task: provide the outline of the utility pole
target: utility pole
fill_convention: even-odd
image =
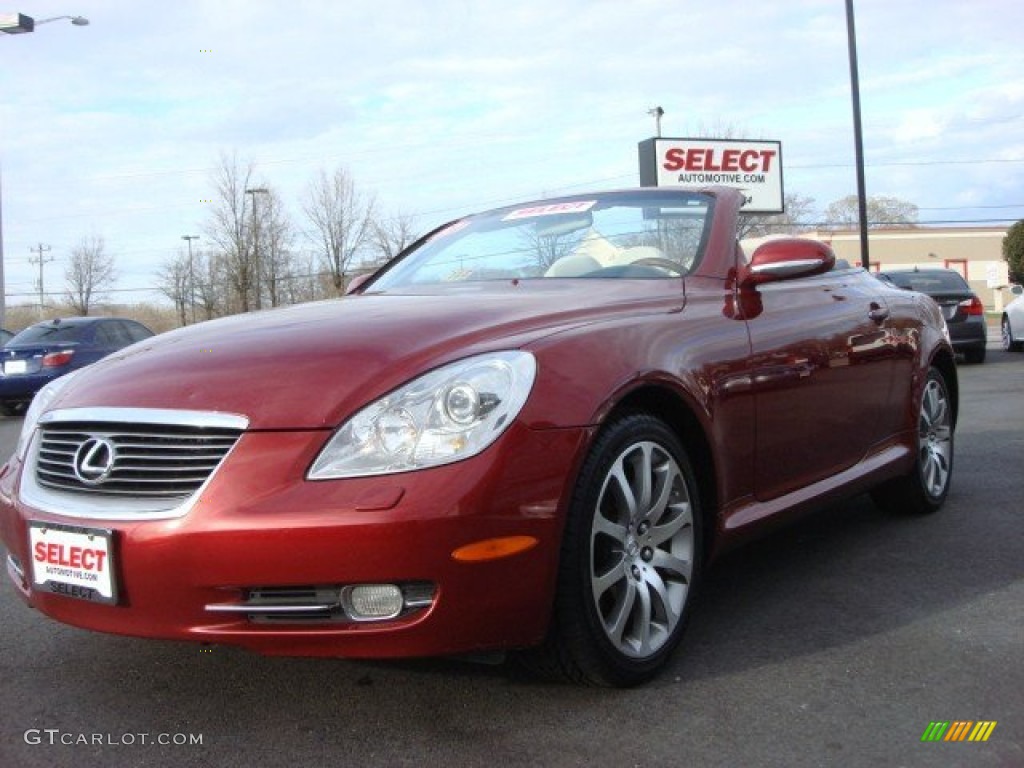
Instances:
[[[195,306],[194,273],[194,268],[192,246],[192,241],[200,239],[200,236],[190,235],[186,235],[181,238],[187,241],[188,245],[189,265],[189,291],[191,311],[191,319],[194,325],[196,321]]]
[[[44,310],[44,299],[45,295],[44,286],[44,268],[45,264],[54,261],[55,257],[45,258],[43,254],[51,250],[51,246],[39,243],[36,248],[29,248],[30,251],[39,254],[35,257],[30,257],[29,261],[34,264],[39,264],[39,276],[38,285],[40,310]]]

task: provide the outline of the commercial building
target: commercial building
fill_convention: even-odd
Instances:
[[[1008,231],[1008,227],[907,227],[897,228],[873,229],[869,231],[869,254],[871,270],[949,268],[962,273],[988,310],[998,312],[1013,298],[1008,289],[1007,266],[1002,254],[1002,242]],[[820,230],[800,235],[830,244],[839,259],[844,259],[853,265],[861,262],[859,230]]]

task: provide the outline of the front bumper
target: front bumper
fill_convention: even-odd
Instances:
[[[246,432],[185,515],[169,519],[130,521],[74,517],[43,512],[25,505],[17,496],[21,465],[13,458],[0,475],[0,535],[11,559],[10,576],[28,603],[58,621],[93,630],[129,635],[236,645],[266,654],[377,657],[438,655],[533,645],[543,638],[551,608],[565,499],[586,435],[582,429],[534,431],[516,423],[490,449],[466,461],[442,467],[384,477],[310,482],[303,476],[330,432]],[[369,622],[290,620],[260,623],[245,613],[213,612],[207,606],[243,604],[254,590],[299,587],[329,588],[381,583],[430,585],[432,600],[393,619]],[[29,521],[113,530],[113,554],[119,602],[109,606],[33,588]],[[500,559],[464,563],[453,558],[454,550],[479,541],[505,536],[528,536],[538,540],[534,547]]]
[[[970,316],[962,321],[948,323],[952,345],[956,351],[962,351],[966,349],[984,349],[987,342],[987,325],[983,316]]]

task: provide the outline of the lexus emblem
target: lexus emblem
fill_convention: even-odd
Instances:
[[[74,470],[78,479],[88,485],[97,485],[105,481],[109,476],[114,466],[116,458],[116,449],[114,445],[109,439],[102,437],[89,437],[76,451],[74,459]]]

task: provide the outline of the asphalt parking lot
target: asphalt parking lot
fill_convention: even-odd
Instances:
[[[710,570],[687,636],[666,674],[646,687],[625,691],[583,689],[535,681],[504,668],[441,660],[388,663],[266,658],[235,650],[98,635],[53,623],[25,607],[5,578],[0,594],[0,766],[448,766],[845,766],[1024,766],[1024,537],[1021,532],[1024,454],[1024,356],[990,348],[987,364],[960,367],[962,402],[953,488],[945,509],[931,518],[890,518],[862,497],[828,510],[727,557]],[[987,743],[921,741],[931,721],[997,721]],[[20,421],[0,420],[0,456],[12,451]]]

